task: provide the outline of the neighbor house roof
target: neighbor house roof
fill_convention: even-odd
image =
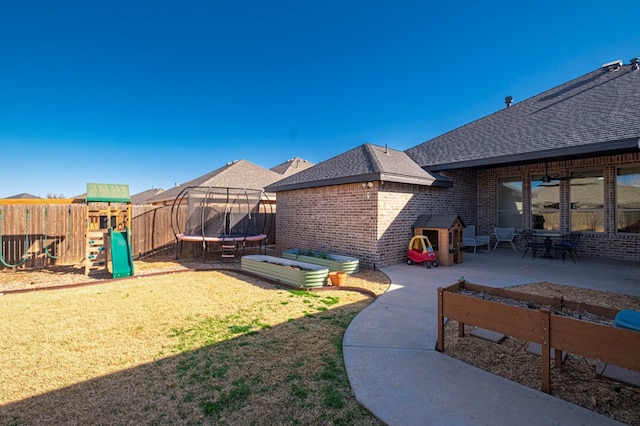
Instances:
[[[8,199],[37,199],[42,198],[35,195],[27,193],[21,193],[8,197],[5,198]]]
[[[640,150],[640,71],[630,64],[611,63],[587,74],[528,99],[504,108],[499,111],[404,151],[416,162],[430,171],[469,167],[478,167],[572,156],[585,156],[600,153],[615,153]]]
[[[231,188],[258,189],[262,190],[268,185],[282,179],[282,175],[254,164],[245,160],[240,160],[231,162],[220,168],[185,183],[167,190],[147,201],[151,203],[156,203],[175,200],[176,198],[185,188],[197,186]]]
[[[145,204],[149,203],[149,200],[164,192],[164,189],[160,188],[153,188],[137,193],[131,196],[131,200],[132,204],[138,205]]]
[[[395,182],[431,186],[449,186],[452,181],[426,172],[408,156],[404,152],[370,144],[364,144],[353,149],[279,181],[268,187],[269,191],[276,192],[297,189],[327,186],[342,184],[375,181]]]
[[[314,164],[303,159],[296,157],[269,169],[275,172],[279,173],[282,175],[288,176],[309,168],[313,166]]]

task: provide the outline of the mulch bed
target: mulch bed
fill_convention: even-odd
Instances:
[[[596,374],[595,367],[597,361],[567,353],[567,358],[561,369],[551,369],[551,395],[628,424],[640,425],[640,388],[604,378]],[[445,353],[448,355],[495,374],[539,390],[541,383],[541,372],[540,357],[527,352],[528,342],[509,337],[499,344],[473,337],[469,333],[475,328],[466,326],[464,338],[458,337],[458,325],[456,321],[450,321],[445,327]],[[551,297],[563,297],[568,300],[577,301],[617,309],[631,309],[640,310],[640,298],[632,296],[578,288],[559,284],[545,282],[511,287],[518,292]],[[593,322],[608,321],[601,318],[590,318]]]

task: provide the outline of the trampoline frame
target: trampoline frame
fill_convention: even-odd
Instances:
[[[202,261],[205,262],[208,247],[208,243],[221,243],[221,247],[225,242],[242,243],[242,254],[244,255],[246,242],[258,242],[258,252],[266,254],[267,238],[273,226],[273,207],[266,193],[260,189],[221,187],[197,186],[187,186],[175,198],[171,208],[171,227],[176,240],[176,260],[181,256],[183,242],[202,242]],[[226,193],[225,222],[224,227],[218,236],[205,235],[204,216],[204,209],[203,209],[200,223],[201,235],[187,235],[181,228],[179,223],[180,207],[188,199],[189,193],[194,190],[206,192],[202,205],[206,206],[209,194],[213,192],[217,195]],[[259,194],[257,205],[258,212],[258,218],[263,217],[262,223],[258,225],[261,233],[227,233],[228,224],[226,217],[229,213],[230,196],[233,191],[236,199],[243,193],[247,200],[247,206],[250,206],[248,191]],[[253,207],[248,207],[242,220],[246,220],[247,215],[251,221]],[[189,210],[184,228],[185,229],[192,214]]]

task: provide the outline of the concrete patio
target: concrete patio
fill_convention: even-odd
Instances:
[[[548,425],[591,425],[620,424],[610,419],[542,392],[493,375],[435,351],[437,336],[437,288],[453,284],[462,276],[470,282],[496,287],[502,287],[543,281],[640,296],[640,263],[582,257],[576,264],[569,260],[532,258],[530,253],[524,258],[507,247],[490,252],[479,250],[476,255],[465,253],[463,263],[451,267],[427,268],[421,265],[398,264],[382,269],[393,281],[390,289],[356,317],[346,331],[343,343],[346,368],[356,399],[388,425],[470,425],[493,424]]]

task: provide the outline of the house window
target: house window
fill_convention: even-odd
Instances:
[[[558,180],[551,180],[543,183],[543,176],[532,176],[531,187],[531,229],[560,230],[560,188]]]
[[[497,203],[498,203],[497,220],[497,227],[512,227],[518,229],[522,229],[523,198],[522,191],[522,180],[511,178],[498,178]]]
[[[570,193],[571,231],[581,231],[604,232],[604,179],[602,170],[579,172],[572,174],[570,182]]]
[[[616,185],[617,215],[617,226],[618,232],[627,233],[640,233],[640,167],[630,168],[618,169]]]

